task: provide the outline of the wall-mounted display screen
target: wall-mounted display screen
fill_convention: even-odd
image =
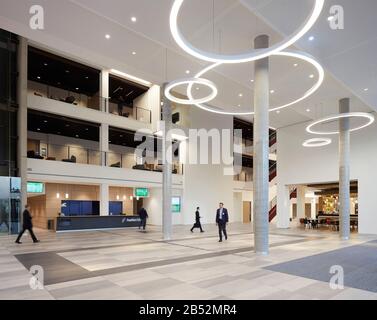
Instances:
[[[179,197],[172,197],[172,211],[173,213],[177,213],[181,212],[181,198]]]
[[[143,198],[148,197],[149,197],[149,189],[147,188],[135,188],[134,191],[134,196],[137,197]]]
[[[38,182],[27,182],[27,193],[44,193],[44,183]]]

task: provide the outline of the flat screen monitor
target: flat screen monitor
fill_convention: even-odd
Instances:
[[[177,213],[181,212],[181,198],[179,197],[172,197],[172,211],[173,213]]]
[[[27,193],[41,194],[44,193],[44,183],[38,182],[27,182]]]

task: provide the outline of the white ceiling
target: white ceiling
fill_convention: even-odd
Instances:
[[[172,0],[41,0],[37,3],[45,8],[45,31],[34,31],[29,28],[29,8],[36,2],[29,0],[0,0],[0,27],[27,37],[39,45],[101,68],[115,68],[158,84],[187,76],[185,70],[191,70],[191,76],[207,64],[184,53],[175,43],[171,36],[168,21]],[[281,127],[336,113],[338,98],[351,97],[353,111],[364,111],[377,110],[377,64],[375,57],[377,38],[374,34],[377,24],[374,15],[377,11],[377,0],[326,0],[325,9],[320,19],[310,32],[296,46],[316,57],[327,70],[325,82],[317,93],[303,102],[277,113],[271,112],[271,126]],[[302,25],[315,0],[189,0],[183,5],[180,23],[183,33],[194,45],[206,50],[227,53],[242,52],[252,47],[253,39],[260,34],[269,34],[272,45]],[[206,75],[219,87],[219,96],[211,103],[226,110],[241,111],[252,110],[253,90],[253,63],[222,66]],[[315,79],[310,79],[308,75],[315,73],[310,65],[289,58],[271,57],[271,87],[275,92],[271,97],[271,105],[280,105],[300,96],[311,87]],[[327,20],[331,4],[341,4],[345,10],[345,30],[333,31]],[[308,41],[308,35],[316,36],[313,42]],[[105,40],[105,34],[111,34],[111,40]],[[138,18],[135,24],[131,20],[132,15]],[[297,62],[298,68],[292,65]],[[368,92],[363,91],[368,86]]]

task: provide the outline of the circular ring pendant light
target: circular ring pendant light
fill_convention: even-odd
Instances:
[[[300,102],[304,100],[310,96],[317,91],[322,84],[324,80],[325,73],[323,68],[314,58],[307,54],[302,52],[296,51],[286,51],[273,54],[273,56],[283,56],[295,58],[305,61],[309,63],[316,68],[318,74],[317,81],[314,85],[299,98],[286,104],[279,106],[274,106],[270,108],[269,112],[280,110],[288,107]],[[193,97],[192,90],[193,85],[194,84],[190,83],[187,88],[187,95],[191,104],[195,105],[197,107],[210,112],[227,115],[254,115],[254,112],[233,112],[221,111],[222,107],[207,105],[200,103],[193,103],[194,99]],[[195,78],[200,78],[208,72],[221,64],[222,63],[215,63],[205,68],[197,74],[196,73]]]
[[[315,0],[314,6],[310,15],[301,27],[293,33],[293,34],[282,41],[266,49],[255,49],[245,53],[236,55],[221,55],[201,50],[195,47],[183,37],[178,27],[178,18],[180,10],[185,0],[175,0],[170,13],[170,29],[173,37],[177,44],[187,53],[199,59],[214,63],[223,63],[227,64],[232,63],[241,63],[254,61],[268,57],[273,54],[281,51],[291,46],[292,45],[306,34],[316,22],[320,15],[324,6],[324,0]]]
[[[369,113],[358,112],[354,112],[352,113],[347,113],[326,117],[322,119],[313,122],[309,125],[307,126],[306,131],[309,133],[317,135],[334,135],[339,134],[339,131],[328,131],[330,132],[316,130],[313,128],[318,125],[327,123],[333,121],[345,118],[359,118],[366,119],[366,123],[364,124],[349,130],[350,132],[354,132],[360,130],[369,126],[375,121],[375,116]]]
[[[213,100],[217,96],[218,92],[216,85],[211,81],[206,79],[200,78],[188,78],[184,79],[179,79],[171,82],[166,86],[164,94],[170,101],[185,105],[188,105],[204,103]],[[196,84],[197,85],[202,85],[206,86],[211,89],[211,93],[207,96],[199,99],[195,99],[191,97],[190,99],[183,99],[175,97],[171,92],[174,88],[184,84],[192,85]]]
[[[303,144],[304,147],[313,148],[318,147],[322,147],[328,145],[330,145],[332,142],[332,140],[328,138],[313,138],[315,139],[310,139],[305,141]]]

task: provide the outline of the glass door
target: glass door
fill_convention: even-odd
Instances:
[[[10,185],[10,178],[8,177],[0,177],[0,235],[9,234],[10,232],[10,191],[9,187]]]
[[[20,209],[21,183],[21,179],[19,178],[0,177],[0,235],[16,234],[19,232],[20,214]]]

